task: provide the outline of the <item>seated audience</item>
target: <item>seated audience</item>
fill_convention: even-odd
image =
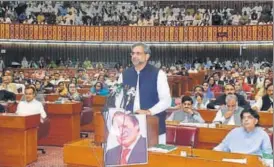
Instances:
[[[252,106],[252,110],[253,109],[259,112],[260,111],[269,112],[273,112],[273,84],[269,84],[266,88],[266,94],[256,101],[256,103]]]
[[[69,99],[73,101],[81,101],[82,99],[82,97],[78,92],[76,88],[76,85],[74,83],[70,83],[68,86],[68,92],[69,90],[68,97]]]
[[[204,90],[202,86],[196,86],[194,89],[194,96],[192,97],[193,101],[193,108],[196,109],[205,109],[208,107],[206,107],[209,102],[209,99],[205,97],[205,95]]]
[[[67,87],[66,87],[65,83],[61,81],[61,82],[58,83],[58,88],[57,86],[56,93],[58,94],[62,97],[66,97],[68,93]]]
[[[237,97],[236,95],[229,95],[227,96],[226,97],[226,105],[221,107],[218,111],[213,121],[213,123],[218,123],[218,122],[222,124],[229,125],[241,125],[241,120],[240,115],[243,109],[243,108],[238,106]]]
[[[264,85],[263,87],[260,87],[255,97],[255,100],[258,100],[259,99],[266,94],[266,87],[270,84],[272,84],[272,80],[271,80],[267,78],[264,80],[263,86]]]
[[[208,80],[209,88],[210,86],[210,91],[214,93],[221,92],[222,90],[221,86],[220,86],[217,84],[215,82],[213,77],[210,77]]]
[[[205,97],[210,100],[214,98],[215,98],[214,95],[214,93],[210,90],[209,86],[210,85],[206,82],[203,83],[203,88],[205,93]]]
[[[17,90],[17,88],[15,84],[13,83],[11,83],[11,79],[8,77],[12,77],[10,76],[3,76],[2,79],[2,84],[0,86],[0,90],[6,90],[12,92],[16,94],[18,93]]]
[[[94,87],[91,88],[90,91],[93,95],[107,96],[109,94],[109,90],[106,88],[104,88],[102,83],[101,82],[97,82],[94,86]]]
[[[246,92],[242,90],[242,84],[240,82],[236,81],[235,84],[235,92],[240,95],[242,95],[247,101],[247,96]]]
[[[42,104],[42,103],[35,99],[36,93],[36,92],[35,88],[30,86],[31,87],[26,87],[25,92],[25,101],[20,101],[17,107],[16,113],[19,114],[40,114],[41,118],[41,121],[42,123],[45,118],[46,120],[47,115]]]
[[[253,154],[262,156],[263,153],[272,154],[272,148],[270,140],[268,135],[263,129],[259,127],[259,121],[260,117],[258,113],[255,111],[251,109],[244,109],[240,115],[242,124],[242,126],[234,129],[229,132],[225,138],[219,145],[214,148],[214,150],[219,151],[247,154]]]
[[[166,119],[169,121],[178,121],[186,123],[203,123],[205,122],[201,116],[200,113],[193,109],[193,101],[191,97],[189,96],[183,96],[181,102],[180,109],[172,112],[172,114]]]
[[[226,104],[225,100],[227,95],[236,95],[238,100],[236,101],[238,101],[238,105],[241,107],[246,108],[250,108],[250,106],[248,102],[247,102],[243,96],[236,93],[235,94],[235,89],[234,85],[231,84],[227,84],[225,87],[225,89],[224,94],[217,97],[216,100],[210,102],[207,106],[207,108],[212,109],[218,109],[221,105],[225,105]]]

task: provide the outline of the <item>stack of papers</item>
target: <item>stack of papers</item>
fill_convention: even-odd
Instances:
[[[187,123],[181,122],[180,125],[188,126],[201,127],[208,127],[208,124],[204,123]]]
[[[148,151],[157,152],[163,153],[167,153],[177,149],[177,147],[172,145],[156,144],[158,145],[153,146],[155,147],[148,148]]]
[[[245,164],[247,163],[247,159],[246,158],[244,159],[231,159],[223,158],[222,161],[227,162],[232,162],[236,163]]]

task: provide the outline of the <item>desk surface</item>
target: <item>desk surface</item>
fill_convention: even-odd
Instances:
[[[148,156],[148,164],[142,165],[135,165],[141,167],[177,167],[181,166],[188,167],[211,167],[215,166],[222,167],[261,167],[262,165],[257,156],[251,155],[239,154],[220,152],[209,150],[196,149],[192,149],[188,147],[178,147],[178,149],[166,154],[162,153],[149,152]],[[100,166],[103,162],[103,150],[101,147],[93,145],[91,140],[87,139],[83,139],[78,141],[67,144],[65,144],[64,151],[64,162],[70,166]],[[222,160],[223,158],[236,159],[240,159],[247,158],[247,164],[240,164],[229,162],[223,162]],[[189,155],[193,155],[186,157],[181,157],[180,154],[181,151],[185,151]]]

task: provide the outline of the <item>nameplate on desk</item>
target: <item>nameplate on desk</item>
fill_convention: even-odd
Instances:
[[[222,161],[226,162],[230,162],[243,164],[247,164],[247,159],[246,158],[244,159],[231,159],[223,158]]]
[[[180,125],[187,126],[200,127],[208,127],[208,124],[202,123],[187,123],[181,122]]]

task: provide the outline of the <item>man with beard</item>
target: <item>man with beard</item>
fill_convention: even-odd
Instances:
[[[170,108],[171,100],[171,96],[166,74],[161,70],[153,66],[148,63],[151,53],[150,47],[146,44],[142,43],[135,43],[131,48],[131,60],[134,66],[129,68],[122,73],[119,78],[118,83],[122,83],[124,87],[133,88],[137,91],[136,92],[134,100],[130,100],[131,102],[125,106],[124,104],[125,109],[134,113],[139,114],[154,115],[158,117],[159,121],[159,144],[166,144],[166,127],[165,123],[166,117],[166,109]],[[116,107],[121,107],[122,96],[118,96],[116,100]]]
[[[223,88],[225,88],[224,93],[224,94],[217,97],[216,100],[209,103],[208,102],[207,108],[212,109],[218,109],[220,106],[225,105],[226,105],[226,101],[225,100],[227,95],[236,95],[237,97],[238,105],[243,108],[250,108],[250,104],[245,100],[244,96],[240,95],[236,93],[235,94],[235,89],[234,85],[230,84],[228,84]]]

